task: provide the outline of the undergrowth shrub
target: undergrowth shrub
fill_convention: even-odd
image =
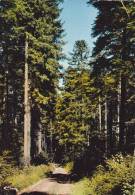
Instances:
[[[7,185],[8,185],[7,178],[15,173],[16,169],[15,168],[14,163],[9,151],[5,151],[0,157],[0,187]]]
[[[70,173],[72,172],[74,164],[73,162],[69,162],[65,164],[64,167],[67,172]]]
[[[84,189],[82,195],[133,195],[134,182],[135,174],[135,169],[133,166],[133,157],[129,156],[124,157],[121,155],[117,155],[113,157],[113,158],[106,161],[106,166],[98,166],[92,177],[86,182],[81,181],[81,183],[84,187],[81,189]],[[79,183],[74,187],[76,188],[75,190],[80,187],[79,186],[80,184]]]
[[[74,185],[72,191],[72,195],[89,195],[89,179],[87,178],[85,178],[81,180],[75,184]]]
[[[117,155],[111,159],[107,160],[105,169],[103,166],[98,166],[98,167],[95,173],[90,181],[90,191],[89,195],[112,195],[124,195],[124,188],[126,194],[126,190],[125,188],[127,184],[133,186],[134,179],[133,168],[132,163],[133,165],[133,157],[129,156],[125,157],[125,158],[121,155]],[[129,194],[132,194],[132,189],[129,189]]]
[[[25,168],[19,169],[19,168],[15,166],[15,163],[12,158],[10,154],[10,152],[6,151],[0,156],[0,189],[1,189],[5,186],[11,186],[15,187],[20,190],[25,188],[35,183],[41,179],[46,176],[47,173],[53,171],[54,168],[53,167],[51,164],[49,165],[32,166]]]

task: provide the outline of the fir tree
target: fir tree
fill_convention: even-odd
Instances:
[[[108,109],[108,120],[114,118],[113,119],[117,125],[117,129],[115,133],[114,132],[115,126],[112,123],[108,121],[108,124],[112,124],[112,125],[108,127],[108,131],[107,136],[110,140],[107,141],[113,143],[112,134],[114,134],[117,136],[119,144],[118,143],[120,151],[125,150],[124,146],[126,143],[126,126],[128,114],[127,110],[129,109],[128,103],[128,99],[126,95],[128,90],[127,86],[129,82],[127,76],[133,73],[131,73],[133,58],[133,47],[134,43],[133,39],[134,35],[134,29],[132,25],[134,22],[133,14],[134,12],[134,2],[124,2],[124,7],[121,2],[106,2],[98,1],[100,2],[92,1],[90,2],[99,10],[98,15],[93,28],[93,36],[97,38],[93,52],[93,59],[94,57],[93,66],[93,74],[94,76],[107,79],[106,75],[110,75],[110,79],[114,78],[115,87],[108,91],[104,92],[104,98],[106,95],[108,100],[109,98],[110,106],[106,109]],[[112,107],[111,105],[115,106],[114,112],[115,114],[111,114]],[[113,102],[118,102],[117,105]]]
[[[28,60],[29,92],[31,115],[31,135],[28,139],[32,139],[31,147],[32,159],[41,152],[42,137],[44,138],[49,128],[48,122],[54,115],[54,107],[56,95],[56,90],[58,85],[59,61],[62,52],[61,47],[62,43],[61,38],[62,31],[63,33],[61,22],[59,18],[60,14],[59,3],[62,2],[57,0],[53,1],[47,1],[39,0],[41,1],[31,0],[19,1],[13,0],[15,1],[0,1],[0,19],[2,26],[0,31],[1,35],[1,40],[0,40],[3,70],[5,73],[4,88],[3,97],[5,96],[3,107],[3,111],[1,133],[1,138],[4,138],[4,133],[6,137],[3,141],[3,150],[12,150],[19,162],[21,156],[23,144],[23,121],[24,107],[23,100],[24,94],[24,74],[25,52],[26,33],[28,37],[27,43],[28,41]],[[7,143],[6,138],[10,140]],[[5,144],[10,144],[9,147]],[[11,143],[14,143],[12,147]],[[43,111],[46,110],[46,113]],[[17,148],[15,145],[16,142]]]

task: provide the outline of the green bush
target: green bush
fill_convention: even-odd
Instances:
[[[114,157],[106,161],[106,165],[105,167],[101,166],[98,166],[97,169],[89,181],[89,183],[87,179],[87,186],[85,182],[83,183],[86,185],[86,189],[83,188],[85,192],[81,194],[88,195],[132,195],[133,193],[133,186],[135,175],[134,176],[135,171],[133,167],[133,157],[130,156],[124,157],[121,155],[117,155]],[[78,185],[76,185],[76,187],[77,189]],[[86,190],[87,188],[87,192]]]
[[[25,188],[35,183],[44,177],[47,173],[52,171],[53,169],[53,167],[50,163],[50,165],[32,166],[25,168],[24,168],[20,170],[19,168],[15,167],[15,164],[10,154],[10,152],[5,151],[0,157],[0,188],[1,188],[7,185],[10,186],[8,185],[15,187],[20,190]]]
[[[134,179],[132,163],[133,162],[133,158],[130,156],[125,157],[125,159],[122,155],[118,155],[114,157],[106,162],[106,168],[102,167],[101,165],[97,170],[90,181],[90,191],[89,195],[107,195],[111,194],[118,195],[118,194],[123,195],[124,188],[126,184],[130,184],[132,185]],[[132,194],[132,189],[131,192],[128,192]]]
[[[37,182],[44,177],[45,177],[46,174],[52,171],[53,171],[54,168],[53,165],[49,164],[51,165],[32,166],[26,168],[20,169],[16,167],[15,168],[15,164],[10,154],[10,152],[6,151],[0,156],[0,188],[1,188],[8,185],[15,187],[19,190],[21,190]]]
[[[69,162],[64,165],[64,169],[69,173],[71,173],[73,169],[74,163],[73,162]]]
[[[16,169],[15,171],[14,163],[10,155],[10,152],[6,151],[0,156],[0,187],[7,185],[8,185],[7,178],[15,173]]]
[[[84,178],[84,179],[76,183],[73,187],[72,191],[72,195],[89,195],[89,179],[88,178]]]

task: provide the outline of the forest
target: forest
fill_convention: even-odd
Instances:
[[[115,1],[91,0],[83,2],[88,6],[93,6],[97,11],[97,16],[92,27],[92,38],[95,40],[93,49],[90,51],[88,42],[84,40],[76,40],[68,58],[63,51],[65,30],[61,18],[63,0],[1,0],[0,3],[0,189],[4,186],[9,185],[16,187],[20,190],[35,183],[43,177],[43,172],[49,173],[53,168],[54,164],[70,169],[74,181],[73,192],[74,195],[134,195],[135,191],[135,77],[135,3],[133,0],[125,1],[121,0]],[[30,177],[26,183],[28,173],[36,174]],[[68,67],[64,66],[65,60],[68,62]],[[23,178],[18,176],[24,173]],[[21,183],[27,184],[21,187]],[[0,194],[4,195],[1,190]]]

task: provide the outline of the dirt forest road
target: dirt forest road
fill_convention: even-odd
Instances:
[[[57,167],[54,171],[50,178],[46,178],[42,180],[36,184],[30,187],[24,191],[19,194],[21,195],[71,195],[73,184],[71,184],[69,180],[70,180],[69,177],[68,173],[62,168]]]

